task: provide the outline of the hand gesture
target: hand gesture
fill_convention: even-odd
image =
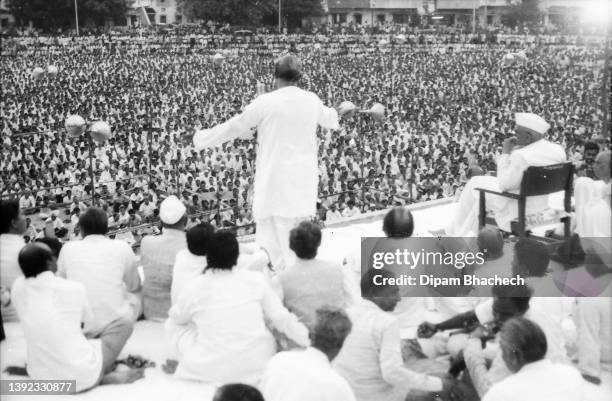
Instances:
[[[424,322],[418,326],[417,333],[418,338],[429,338],[431,337],[438,331],[434,324],[428,322]]]

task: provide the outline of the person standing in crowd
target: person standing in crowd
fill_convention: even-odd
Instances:
[[[187,230],[186,236],[187,248],[182,250],[177,253],[172,275],[171,294],[172,305],[176,302],[183,288],[191,282],[195,278],[202,274],[207,265],[206,258],[209,243],[211,238],[214,233],[214,227],[208,223],[201,223]]]
[[[411,389],[439,393],[447,391],[451,388],[452,382],[448,380],[415,372],[405,367],[402,359],[399,326],[396,318],[388,313],[394,310],[400,299],[398,287],[394,285],[378,286],[373,284],[373,275],[380,275],[382,279],[396,277],[386,269],[379,270],[370,269],[364,274],[361,281],[361,293],[364,299],[355,306],[348,308],[347,312],[352,323],[352,329],[332,366],[348,381],[358,401],[398,401],[405,400]]]
[[[58,276],[81,283],[86,289],[86,294],[90,305],[93,311],[96,324],[91,329],[93,334],[97,333],[112,322],[120,318],[133,322],[139,317],[142,311],[142,303],[140,293],[141,285],[136,266],[135,256],[130,246],[123,241],[110,239],[105,236],[108,230],[107,216],[100,208],[90,207],[79,217],[79,226],[83,239],[79,241],[70,241],[63,246],[58,259]]]
[[[595,237],[608,237],[612,236],[612,226],[610,223],[610,195],[612,191],[611,176],[611,158],[612,152],[608,150],[600,153],[594,157],[594,161],[592,165],[594,178],[580,177],[574,181],[575,219],[576,223],[575,232],[584,238]]]
[[[187,221],[186,207],[176,196],[172,195],[163,200],[160,206],[160,216],[163,228],[160,236],[146,236],[141,242],[140,254],[144,273],[143,292],[143,306],[145,320],[165,320],[168,316],[168,311],[171,305],[172,272],[176,257],[179,252],[187,247],[185,228]]]
[[[574,368],[564,364],[554,363],[546,359],[547,349],[547,338],[543,331],[536,323],[521,317],[514,317],[504,323],[499,334],[501,353],[505,365],[512,374],[503,380],[493,385],[482,400],[487,401],[541,401],[545,400],[566,401],[572,401],[583,400],[585,392],[584,383],[578,371]]]
[[[278,288],[279,295],[285,306],[293,313],[308,327],[314,322],[315,312],[324,305],[340,308],[345,308],[351,298],[350,290],[345,287],[345,281],[341,266],[316,258],[322,235],[321,230],[317,224],[310,222],[303,222],[290,231],[290,247],[295,253],[297,257],[297,262],[279,273],[272,281],[276,281],[275,287]]]
[[[478,232],[479,193],[475,188],[482,188],[500,192],[506,191],[515,192],[519,190],[524,172],[530,166],[545,166],[566,162],[566,154],[562,146],[548,141],[543,137],[551,126],[541,117],[532,113],[516,113],[516,137],[506,139],[503,144],[502,153],[497,162],[497,176],[477,176],[470,179],[462,191],[454,217],[446,230],[447,235],[461,236],[474,235]],[[510,232],[510,221],[518,216],[518,204],[516,200],[493,195],[487,194],[486,208],[494,211],[496,221],[499,227]],[[548,208],[548,195],[531,197],[527,200],[526,213],[531,214]]]
[[[258,145],[253,212],[257,227],[256,240],[270,255],[275,269],[281,270],[293,261],[288,242],[289,232],[296,223],[315,215],[318,184],[318,152],[316,130],[318,125],[328,129],[338,129],[338,111],[323,105],[318,96],[297,86],[302,74],[301,61],[295,55],[285,55],[275,61],[274,73],[276,90],[259,96],[248,105],[242,113],[221,124],[210,129],[196,132],[193,138],[194,145],[198,150],[215,146],[238,137],[245,138],[251,136],[253,128],[257,128]]]
[[[100,384],[119,384],[130,383],[144,377],[143,369],[131,369],[115,371],[115,361],[133,331],[133,323],[126,319],[120,318],[113,321],[102,330],[95,339],[87,339],[84,333],[91,325],[96,326],[92,312],[89,306],[85,287],[80,283],[55,276],[52,272],[54,261],[51,249],[44,243],[37,242],[25,246],[19,253],[18,260],[24,276],[17,279],[12,288],[13,301],[23,329],[28,350],[26,365],[27,372],[30,378],[36,380],[76,380],[76,392],[88,390]]]
[[[23,237],[26,231],[26,221],[21,212],[18,201],[14,200],[0,200],[0,290],[2,294],[3,301],[0,309],[3,322],[10,322],[18,320],[14,309],[11,305],[10,289],[17,278],[22,276],[17,257],[19,252],[25,245],[25,241]]]
[[[311,346],[304,350],[286,351],[275,355],[268,364],[260,386],[267,401],[354,401],[355,397],[351,388],[345,379],[332,369],[331,363],[340,351],[346,338],[352,329],[350,320],[344,311],[325,307],[316,311],[316,319],[310,333]]]
[[[308,330],[282,304],[261,273],[235,269],[239,254],[238,242],[234,234],[221,230],[212,236],[208,246],[206,270],[182,290],[176,302],[169,311],[169,317],[165,324],[173,354],[177,356],[176,377],[218,384],[236,382],[254,384],[259,381],[267,363],[276,354],[276,342],[266,323],[300,346],[308,346]]]

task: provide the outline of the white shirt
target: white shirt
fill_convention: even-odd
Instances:
[[[266,326],[266,321],[271,322],[272,326],[300,345],[305,346],[309,344],[307,329],[299,323],[296,317],[283,307],[280,300],[270,287],[261,273],[243,270],[221,271],[207,270],[205,274],[198,276],[182,290],[176,303],[170,309],[166,327],[173,349],[178,355],[179,364],[176,373],[176,377],[218,384],[232,382],[257,383],[262,375],[266,365],[276,352],[276,341]]]
[[[16,279],[23,276],[21,269],[18,262],[18,255],[20,251],[25,245],[25,241],[22,236],[15,234],[0,234],[0,284],[5,288],[10,289]],[[9,305],[8,307],[2,307],[1,311],[3,322],[15,321],[17,320],[17,316],[13,307]]]
[[[83,284],[87,291],[88,300],[92,308],[97,325],[92,330],[97,331],[118,318],[130,319],[134,313],[129,302],[128,292],[138,290],[140,286],[138,275],[135,266],[135,256],[130,246],[123,241],[109,239],[101,235],[89,235],[80,241],[70,241],[63,246],[58,259],[58,275],[65,277]]]
[[[76,380],[76,390],[80,391],[94,386],[101,375],[103,358],[101,340],[87,340],[81,329],[81,322],[85,323],[85,328],[89,325],[93,316],[87,302],[86,291],[82,284],[56,277],[49,271],[32,278],[19,277],[12,286],[12,298],[23,328],[27,346],[27,371],[31,379],[40,380]]]
[[[171,289],[171,298],[172,304],[176,303],[177,299],[184,287],[196,277],[202,274],[207,265],[206,256],[198,256],[191,253],[187,248],[178,252],[176,256],[175,263],[173,267]]]
[[[442,391],[442,384],[441,379],[412,371],[404,366],[401,353],[400,337],[398,323],[395,317],[381,310],[377,305],[367,300],[363,300],[355,306],[347,309],[353,327],[340,352],[333,362],[334,369],[343,376],[349,383],[358,401],[403,401],[410,390],[415,389],[427,391]]]
[[[555,364],[548,360],[543,360],[524,365],[521,370],[494,385],[484,397],[482,401],[584,401],[584,380],[575,368],[561,364]]]
[[[215,146],[238,137],[250,137],[252,133],[251,128],[257,127],[258,143],[253,211],[256,221],[272,216],[281,217],[301,217],[315,215],[318,185],[318,148],[316,134],[317,125],[331,129],[338,129],[338,114],[334,109],[325,107],[317,95],[294,86],[287,86],[259,96],[245,108],[243,112],[224,123],[209,130],[195,132],[194,145],[198,149]]]
[[[345,379],[333,370],[326,355],[316,348],[309,347],[305,350],[299,350],[282,352],[274,356],[267,365],[260,387],[264,397],[268,401],[354,401],[355,397],[351,388]]]

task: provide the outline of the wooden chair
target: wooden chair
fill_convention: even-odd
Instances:
[[[526,227],[526,203],[527,197],[534,196],[546,195],[564,190],[564,205],[565,215],[560,219],[564,224],[564,237],[570,237],[570,228],[571,196],[573,183],[574,167],[572,163],[561,163],[553,165],[540,167],[530,167],[524,172],[519,194],[507,192],[499,192],[481,188],[475,188],[480,192],[479,201],[479,228],[483,228],[487,220],[486,215],[486,201],[485,194],[488,193],[517,200],[518,202],[518,222],[511,224],[511,228],[512,233],[520,237],[524,237],[528,235]]]

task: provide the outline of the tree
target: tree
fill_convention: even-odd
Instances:
[[[513,28],[517,26],[534,26],[540,23],[542,16],[542,12],[539,7],[539,0],[522,0],[520,3],[510,6],[509,10],[503,14],[501,20],[503,24]]]
[[[273,13],[276,8],[274,0],[180,0],[179,2],[185,14],[193,17],[196,19],[207,20],[235,25],[255,25],[259,24],[263,17],[268,14]]]
[[[16,21],[17,25],[22,26],[28,25],[30,22],[37,28],[45,30],[53,30],[59,28],[64,28],[75,25],[75,21],[74,0],[9,0],[8,7]],[[79,23],[83,25],[90,25],[101,26],[110,20],[116,24],[124,24],[127,11],[133,0],[77,0],[79,20]]]
[[[258,25],[263,22],[269,24],[276,24],[278,16],[278,0],[179,0],[185,14],[190,15],[197,19],[208,20],[235,25]],[[303,18],[311,16],[321,16],[323,12],[320,0],[281,0],[281,14],[290,26],[298,26]]]

